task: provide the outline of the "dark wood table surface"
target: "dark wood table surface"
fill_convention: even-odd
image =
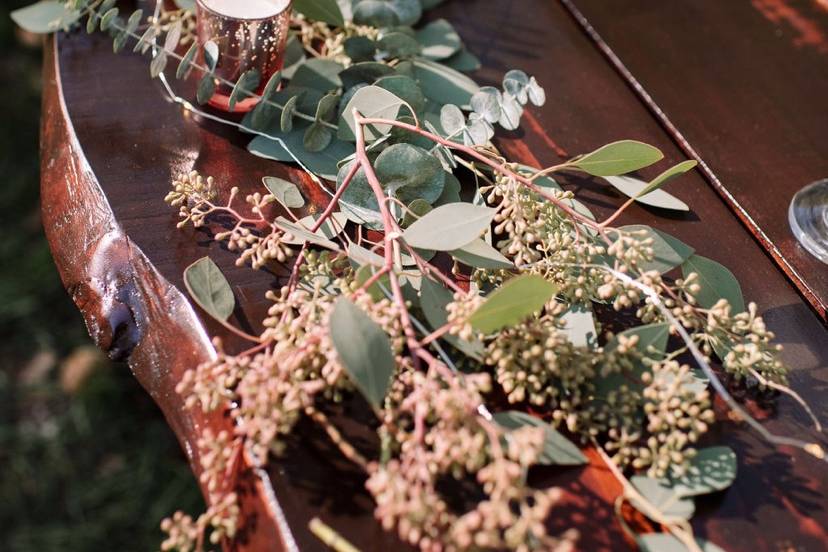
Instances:
[[[828,13],[823,0],[729,0],[725,1],[577,0],[449,0],[437,12],[454,23],[471,50],[481,57],[484,69],[475,76],[482,83],[497,83],[507,69],[520,68],[538,77],[550,97],[544,107],[531,109],[521,130],[498,139],[498,145],[512,157],[541,167],[620,138],[640,139],[660,147],[670,163],[697,154],[707,169],[685,177],[669,190],[691,206],[692,212],[676,216],[634,205],[623,220],[660,227],[734,270],[748,299],[758,302],[767,322],[786,348],[784,357],[792,367],[791,383],[828,425],[828,335],[823,319],[828,291],[827,268],[799,249],[787,229],[786,212],[790,196],[808,181],[828,175],[828,40]],[[165,99],[158,83],[149,80],[146,60],[130,54],[113,55],[108,38],[71,33],[50,41],[46,52],[42,148],[43,221],[56,263],[96,342],[116,358],[127,359],[132,371],[162,408],[198,474],[196,439],[202,427],[232,428],[232,419],[186,409],[173,389],[184,371],[214,354],[208,337],[229,335],[192,307],[183,291],[182,272],[192,261],[209,254],[229,277],[240,304],[233,321],[254,331],[266,308],[265,291],[279,285],[274,275],[234,266],[235,256],[197,232],[176,230],[176,213],[162,202],[173,174],[194,169],[216,177],[225,195],[233,184],[251,191],[264,175],[281,175],[307,187],[305,176],[295,169],[246,154],[246,138],[187,114]],[[754,434],[723,414],[713,438],[734,448],[739,456],[739,478],[728,491],[700,500],[693,524],[697,533],[732,551],[825,550],[828,546],[828,466],[800,453],[771,449]],[[308,532],[307,521],[316,514],[364,551],[403,549],[371,517],[372,505],[358,472],[336,458],[325,438],[308,426],[283,459],[264,470],[248,469],[241,489],[246,526],[239,550],[321,550],[325,547]],[[592,452],[593,465],[579,470],[550,470],[542,476],[568,491],[551,522],[557,527],[580,526],[583,550],[628,549],[610,507],[620,489]],[[772,409],[752,409],[772,431],[827,441],[808,428],[808,419],[792,400],[782,397]],[[624,198],[593,182],[570,177],[565,183],[600,216],[611,212]]]

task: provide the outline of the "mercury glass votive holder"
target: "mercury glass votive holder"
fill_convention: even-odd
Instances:
[[[227,83],[235,83],[242,74],[253,69],[257,69],[262,79],[256,93],[261,93],[269,79],[282,68],[289,25],[292,0],[196,0],[198,40],[202,46],[209,41],[215,42],[219,49],[219,58],[214,74],[224,81],[219,83],[209,105],[229,112],[229,101],[233,86]],[[237,102],[234,112],[249,112],[259,100],[249,97]]]

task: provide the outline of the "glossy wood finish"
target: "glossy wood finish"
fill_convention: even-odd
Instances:
[[[160,404],[198,471],[193,444],[200,426],[230,427],[232,421],[185,410],[172,389],[182,372],[213,353],[206,336],[227,334],[187,303],[180,274],[195,259],[209,254],[229,277],[240,305],[232,321],[255,332],[266,307],[264,292],[279,285],[275,275],[234,266],[235,255],[210,241],[206,233],[175,229],[176,213],[162,202],[173,174],[193,168],[216,177],[225,195],[233,184],[250,191],[268,173],[289,178],[311,191],[300,172],[246,154],[244,137],[196,119],[165,100],[159,85],[148,78],[147,61],[128,54],[113,56],[106,37],[61,36],[56,50],[47,52],[43,144],[44,223],[63,281],[86,316],[91,333],[102,347],[129,360],[133,371]],[[522,130],[498,142],[514,158],[542,166],[558,161],[561,148],[574,156],[614,139],[635,138],[658,145],[673,163],[684,157],[680,149],[559,3],[547,1],[449,0],[438,12],[456,24],[467,45],[483,59],[480,81],[497,82],[505,70],[517,67],[536,75],[546,87],[550,98],[545,107],[531,110]],[[828,422],[828,407],[822,402],[828,378],[828,333],[795,288],[699,173],[685,177],[674,192],[693,207],[692,214],[677,216],[634,206],[623,221],[658,225],[709,256],[728,265],[741,280],[746,297],[761,304],[768,323],[787,347],[786,358],[795,369],[791,384],[813,405],[822,420]],[[737,449],[741,475],[731,490],[700,502],[695,526],[699,533],[731,550],[777,550],[787,542],[804,550],[823,550],[828,526],[826,466],[802,454],[788,455],[771,450],[739,424],[725,421],[712,437]],[[249,470],[245,499],[250,529],[238,549],[251,550],[289,549],[320,550],[324,548],[307,530],[308,519],[317,514],[363,550],[399,550],[402,546],[375,524],[361,474],[337,458],[323,436],[306,424],[284,458],[270,465],[267,476]],[[620,489],[597,459],[593,466],[580,470],[551,469],[536,475],[541,482],[561,485],[569,492],[550,523],[561,528],[576,525],[582,530],[582,550],[627,549],[610,505]],[[806,435],[807,419],[792,401],[782,398],[774,410],[755,409],[773,431]],[[601,216],[623,201],[619,195],[594,182],[571,178],[565,182]],[[272,490],[291,529],[280,532]],[[367,421],[357,420],[347,429],[366,432]],[[230,348],[242,346],[228,338]]]
[[[619,68],[631,84],[640,83],[640,96],[681,144],[686,153],[704,163],[708,181],[728,203],[758,241],[764,246],[823,318],[828,316],[828,267],[798,245],[788,226],[788,206],[793,195],[808,183],[828,177],[828,4],[823,0],[763,0],[654,2],[646,0],[564,0],[585,27],[593,27],[595,40],[617,56]]]

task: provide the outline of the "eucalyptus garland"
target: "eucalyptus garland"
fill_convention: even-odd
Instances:
[[[441,0],[295,0],[285,67],[265,84],[253,70],[228,83],[214,74],[221,53],[214,42],[194,43],[192,2],[178,1],[180,10],[122,16],[114,0],[43,1],[12,15],[20,25],[35,32],[69,30],[85,18],[87,30],[110,32],[117,52],[132,41],[134,52],[151,53],[150,76],[162,78],[170,59],[178,61],[177,78],[197,78],[197,103],[207,103],[220,84],[233,86],[230,108],[242,99],[257,97],[258,105],[238,126],[255,135],[248,148],[254,155],[300,164],[332,197],[323,213],[309,214],[298,186],[277,177],[264,178],[261,191],[241,198],[237,187],[224,194],[221,182],[195,172],[177,176],[165,201],[180,211],[180,226],[207,227],[250,267],[288,266],[290,281],[267,297],[272,303],[259,335],[250,335],[228,322],[236,304],[229,284],[213,260],[203,258],[185,271],[185,283],[195,303],[229,330],[252,343],[245,353],[228,354],[216,339],[217,358],[188,371],[176,389],[191,409],[229,410],[238,424],[234,433],[205,431],[198,444],[210,508],[196,519],[179,512],[163,522],[165,550],[203,550],[206,542],[228,544],[242,531],[233,474],[245,447],[262,465],[283,452],[284,440],[304,417],[320,425],[345,457],[363,469],[379,523],[422,550],[569,550],[577,543],[578,527],[550,535],[546,522],[561,492],[554,488],[532,488],[526,476],[534,466],[572,466],[588,463],[578,444],[594,447],[624,487],[616,505],[620,523],[643,550],[721,550],[691,533],[694,497],[726,489],[736,477],[737,456],[726,446],[701,446],[714,419],[711,392],[772,443],[795,446],[823,459],[820,446],[768,433],[731,396],[716,375],[726,375],[733,385],[788,393],[807,407],[787,385],[787,370],[755,304],[746,303],[733,273],[670,235],[645,225],[613,226],[634,201],[663,210],[688,211],[689,207],[661,187],[696,167],[695,161],[684,161],[646,182],[629,174],[662,161],[663,153],[647,144],[624,139],[542,170],[509,161],[491,142],[497,128],[517,129],[527,105],[543,106],[547,94],[535,78],[519,70],[508,71],[499,87],[481,86],[465,75],[481,65],[449,22],[441,19],[418,25],[423,13]],[[553,179],[556,173],[586,173],[630,197],[603,222]],[[377,451],[365,456],[329,416],[331,405],[359,395],[376,417]],[[620,513],[627,503],[663,527],[662,533],[634,534]],[[478,497],[461,508],[444,491],[447,479],[475,485]],[[638,323],[614,334],[602,323],[613,310]],[[340,550],[353,550],[316,519],[310,529]]]

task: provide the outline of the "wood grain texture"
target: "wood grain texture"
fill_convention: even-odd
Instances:
[[[215,176],[224,197],[233,185],[252,192],[265,174],[285,177],[311,191],[300,171],[250,156],[244,149],[246,138],[187,114],[165,99],[159,85],[148,78],[147,61],[131,54],[112,55],[110,42],[102,36],[62,35],[55,50],[47,52],[43,129],[43,221],[63,280],[86,316],[90,330],[102,347],[130,360],[131,369],[160,404],[198,472],[193,443],[201,426],[229,427],[231,421],[186,411],[172,389],[182,372],[213,353],[207,335],[223,336],[232,351],[243,346],[187,303],[181,275],[185,267],[206,254],[215,260],[230,280],[240,306],[230,320],[254,333],[267,307],[264,292],[279,286],[278,274],[234,267],[235,255],[210,240],[207,231],[176,230],[176,213],[162,202],[174,174],[193,169]],[[482,82],[496,83],[507,69],[520,68],[537,76],[550,93],[547,105],[529,112],[522,131],[507,134],[498,144],[514,158],[539,166],[557,162],[562,149],[573,156],[620,138],[640,139],[661,147],[670,163],[684,159],[683,153],[558,3],[545,1],[451,0],[437,14],[453,21],[472,51],[481,56],[485,68],[478,76]],[[662,227],[704,254],[728,265],[741,280],[746,297],[762,304],[767,322],[787,347],[785,357],[794,368],[791,384],[814,405],[821,420],[828,421],[828,407],[821,403],[828,379],[828,333],[797,291],[700,175],[685,176],[673,192],[694,208],[689,215],[671,215],[635,205],[623,220]],[[700,501],[696,530],[729,550],[779,550],[786,542],[805,550],[822,550],[827,523],[825,466],[804,455],[772,451],[739,424],[727,422],[710,439],[735,447],[740,459],[740,477],[729,491]],[[238,549],[272,550],[292,541],[302,550],[325,549],[307,530],[307,521],[316,514],[364,551],[402,549],[401,545],[374,522],[363,476],[336,456],[325,437],[305,423],[284,458],[271,464],[266,480],[254,473],[247,497],[252,529]],[[539,482],[564,486],[566,499],[550,521],[557,528],[580,527],[582,550],[628,549],[609,506],[620,489],[599,462],[585,469],[549,469],[537,474]],[[754,408],[774,432],[805,435],[807,419],[791,400],[782,398],[774,409]],[[623,200],[618,194],[597,183],[570,177],[563,182],[602,216]],[[267,493],[273,489],[291,529],[280,536]],[[346,430],[368,434],[368,420],[337,418]],[[320,193],[313,196],[317,206],[325,201]]]
[[[824,319],[828,316],[828,267],[799,246],[788,225],[788,206],[794,194],[807,184],[828,177],[828,4],[819,0],[769,0],[652,2],[645,0],[564,0],[585,27],[594,29],[594,38],[611,58],[614,52],[619,69],[644,98],[687,153],[703,163],[708,180]]]

